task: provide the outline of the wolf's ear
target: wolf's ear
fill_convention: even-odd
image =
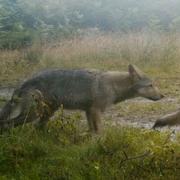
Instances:
[[[130,75],[135,78],[141,78],[142,77],[144,73],[140,70],[134,65],[129,64],[128,68],[129,72]]]

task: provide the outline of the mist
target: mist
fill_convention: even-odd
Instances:
[[[29,45],[37,38],[42,39],[55,40],[72,36],[77,33],[87,31],[87,29],[94,29],[105,32],[121,32],[125,33],[134,31],[136,32],[144,30],[148,31],[169,32],[176,32],[180,30],[180,2],[176,0],[105,0],[53,0],[10,0],[0,0],[0,37],[1,39],[0,48],[14,48]]]

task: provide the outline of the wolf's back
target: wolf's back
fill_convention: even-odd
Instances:
[[[21,89],[37,89],[41,91],[41,92],[56,101],[57,105],[62,104],[67,108],[75,108],[84,109],[92,104],[95,98],[98,94],[99,81],[101,73],[102,72],[98,71],[92,70],[94,71],[86,70],[51,70],[40,73],[32,78],[33,79],[27,80],[23,85],[22,83]]]

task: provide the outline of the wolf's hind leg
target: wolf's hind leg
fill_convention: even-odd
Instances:
[[[45,116],[40,118],[34,122],[34,126],[38,129],[44,129],[45,128],[48,121],[50,117],[49,116]]]
[[[33,124],[36,129],[44,129],[46,126],[47,122],[39,120],[37,122],[36,120]]]

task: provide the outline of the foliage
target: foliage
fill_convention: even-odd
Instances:
[[[124,32],[135,31],[139,31],[143,29],[157,31],[179,31],[180,25],[180,8],[179,10],[180,5],[179,1],[175,0],[170,1],[168,0],[137,0],[92,0],[94,1],[86,0],[60,0],[62,1],[56,0],[51,1],[49,0],[44,1],[42,0],[0,0],[0,48],[13,49],[31,45],[33,41],[37,42],[37,40],[44,44],[44,43],[68,37],[79,33],[83,30],[96,28],[102,31]]]
[[[33,21],[32,17],[28,16],[21,8],[18,1],[14,0],[9,0],[5,1],[1,0],[0,3],[0,37],[1,41],[0,46],[1,49],[4,48],[12,49],[21,47],[31,44],[32,40],[33,32],[32,24],[28,24],[28,22]]]

